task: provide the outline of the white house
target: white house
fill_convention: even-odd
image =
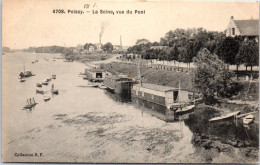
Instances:
[[[259,34],[259,20],[255,19],[241,20],[235,20],[233,16],[231,16],[231,18],[227,28],[225,32],[227,37],[243,36],[244,37],[251,39],[257,39],[258,42]]]

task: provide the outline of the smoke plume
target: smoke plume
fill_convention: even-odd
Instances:
[[[105,23],[103,21],[101,24],[101,30],[99,34],[100,39],[101,38],[103,34],[105,27]]]

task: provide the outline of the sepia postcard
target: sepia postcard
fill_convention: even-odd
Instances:
[[[2,0],[2,47],[1,51],[2,69],[2,162],[53,163],[208,163],[259,164],[259,1],[231,1],[131,0],[127,1],[111,0]]]

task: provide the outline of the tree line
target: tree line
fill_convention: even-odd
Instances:
[[[193,58],[197,56],[198,52],[204,48],[207,48],[211,54],[215,54],[220,59],[227,64],[232,65],[237,65],[237,70],[239,65],[245,64],[246,68],[249,66],[251,67],[251,72],[253,66],[258,66],[258,56],[259,48],[257,40],[250,40],[240,36],[234,37],[226,37],[223,32],[218,32],[208,31],[202,28],[194,28],[192,29],[177,29],[173,31],[172,30],[166,33],[165,36],[160,39],[160,42],[154,42],[152,43],[145,39],[139,39],[136,44],[128,49],[127,53],[131,53],[141,55],[141,58],[146,59],[155,59],[160,60],[175,61],[187,63],[191,63]]]
[[[44,46],[40,47],[30,47],[27,49],[22,50],[25,52],[29,52],[42,53],[63,53],[65,48],[66,47],[58,46]]]

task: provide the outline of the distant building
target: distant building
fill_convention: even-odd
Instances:
[[[92,45],[88,47],[90,48],[88,50],[89,54],[90,52],[94,52],[95,51],[95,47]]]
[[[102,51],[102,45],[103,44],[97,43],[95,45],[97,49],[97,51]]]
[[[113,45],[114,50],[112,51],[122,51],[122,49],[121,45]]]
[[[235,20],[233,16],[231,16],[231,18],[227,28],[225,31],[227,37],[229,37],[242,36],[246,38],[244,39],[256,39],[258,42],[259,36],[259,20],[257,19],[239,20]]]

